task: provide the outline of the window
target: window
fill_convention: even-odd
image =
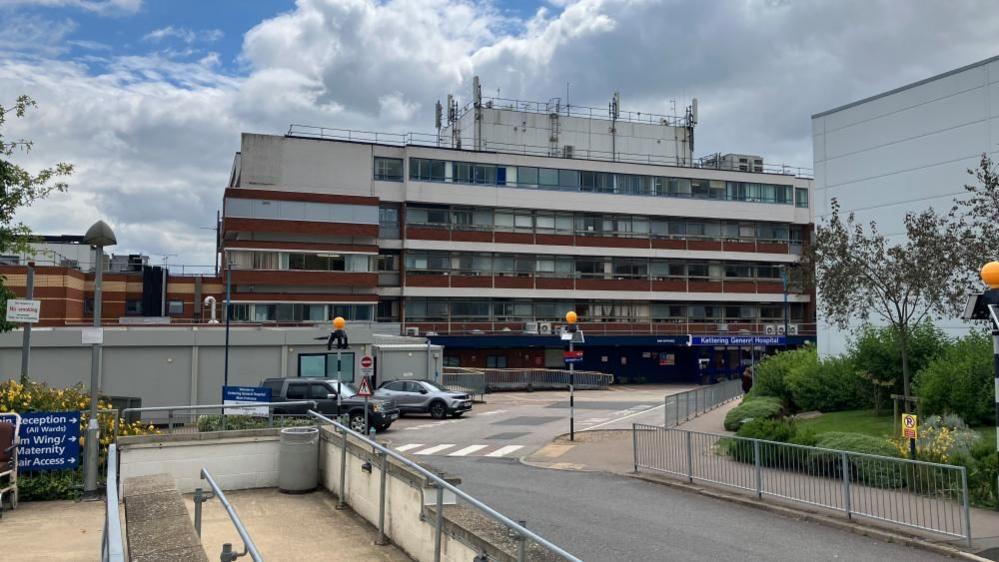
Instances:
[[[539,184],[543,187],[557,187],[559,184],[559,170],[555,169],[549,169],[541,168],[539,171]]]
[[[538,168],[528,167],[517,167],[517,185],[524,187],[538,187]]]
[[[403,160],[394,158],[375,157],[374,162],[374,176],[376,180],[393,181],[402,181],[403,177]]]
[[[305,383],[291,383],[288,385],[287,396],[287,400],[303,400],[307,398],[309,384]]]
[[[486,368],[507,368],[507,356],[487,356],[486,363]]]
[[[809,208],[808,192],[807,188],[795,188],[795,203],[796,207],[803,208]]]
[[[125,311],[126,315],[140,315],[143,313],[142,300],[126,300],[125,307]]]
[[[329,395],[334,393],[333,389],[322,383],[313,383],[309,385],[309,399],[327,399]]]
[[[558,184],[560,188],[566,189],[577,190],[580,184],[580,172],[573,170],[558,170]]]
[[[298,376],[305,378],[337,378],[338,371],[343,382],[354,382],[354,363],[355,353],[347,351],[342,351],[339,369],[338,368],[337,353],[303,353],[298,355]],[[307,391],[304,383],[293,383],[302,385],[302,399]],[[291,391],[289,386],[289,399],[291,399]]]
[[[184,314],[184,305],[183,301],[179,300],[170,300],[168,306],[168,314],[171,316],[180,316]]]

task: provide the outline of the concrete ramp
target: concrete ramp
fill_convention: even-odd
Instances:
[[[130,560],[136,562],[178,561],[209,562],[173,477],[167,474],[156,474],[125,479],[123,483],[127,540]]]

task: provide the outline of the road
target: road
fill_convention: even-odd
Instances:
[[[568,430],[567,393],[561,392],[488,394],[488,404],[478,405],[464,419],[435,421],[423,416],[405,417],[380,438],[422,462],[462,478],[462,488],[513,519],[522,519],[542,535],[587,561],[663,560],[825,560],[929,561],[947,559],[924,551],[893,545],[813,523],[796,520],[620,475],[535,468],[519,461]],[[576,393],[577,430],[627,428],[632,422],[661,423],[663,394],[683,391],[684,387],[617,387],[613,390]]]

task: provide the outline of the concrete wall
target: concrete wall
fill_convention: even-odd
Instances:
[[[883,233],[896,239],[904,234],[905,213],[932,207],[943,213],[950,208],[955,198],[964,194],[964,184],[974,181],[965,171],[976,167],[982,152],[988,152],[994,159],[999,152],[999,58],[993,58],[961,69],[814,116],[812,120],[815,181],[814,200],[817,224],[828,215],[832,198],[838,199],[843,214],[854,213],[859,223],[875,220]],[[822,353],[838,353],[846,349],[848,333],[822,324],[821,316],[817,345]],[[968,325],[958,319],[941,319],[936,324],[953,336],[967,331]]]
[[[182,493],[191,493],[197,488],[208,489],[207,484],[199,478],[201,469],[206,467],[223,490],[277,487],[279,440],[279,428],[237,431],[145,436],[127,436],[119,438],[119,483],[133,477],[168,473],[175,479],[177,488]]]
[[[102,393],[111,396],[140,397],[144,406],[211,404],[220,402],[225,369],[225,329],[220,327],[125,327],[105,328],[99,384]],[[239,327],[230,329],[229,385],[257,386],[263,378],[298,376],[299,355],[305,353],[326,353],[325,340],[329,333],[327,328],[284,328]],[[79,384],[90,387],[91,347],[82,343],[81,328],[50,328],[33,330],[30,370],[31,377],[58,387]],[[406,338],[373,335],[369,325],[353,323],[349,332],[350,342],[355,374],[360,374],[360,356],[373,352],[376,340],[421,342],[422,338]],[[15,331],[0,335],[0,370],[6,378],[17,377],[20,371],[22,333]],[[394,369],[417,372],[426,377],[427,368],[426,349],[418,345],[395,359],[407,365],[392,364]]]

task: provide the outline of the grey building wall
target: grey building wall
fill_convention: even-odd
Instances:
[[[883,233],[894,239],[904,235],[904,218],[907,212],[917,212],[930,207],[945,212],[964,191],[964,185],[973,181],[966,170],[977,167],[981,153],[999,155],[999,56],[812,116],[815,186],[815,223],[821,223],[828,215],[832,198],[838,199],[843,214],[854,213],[860,223],[875,220]],[[820,314],[819,319],[818,346],[821,354],[837,354],[847,349],[849,332],[825,324]],[[936,324],[951,335],[959,335],[968,331],[968,325],[956,318],[936,319]]]

